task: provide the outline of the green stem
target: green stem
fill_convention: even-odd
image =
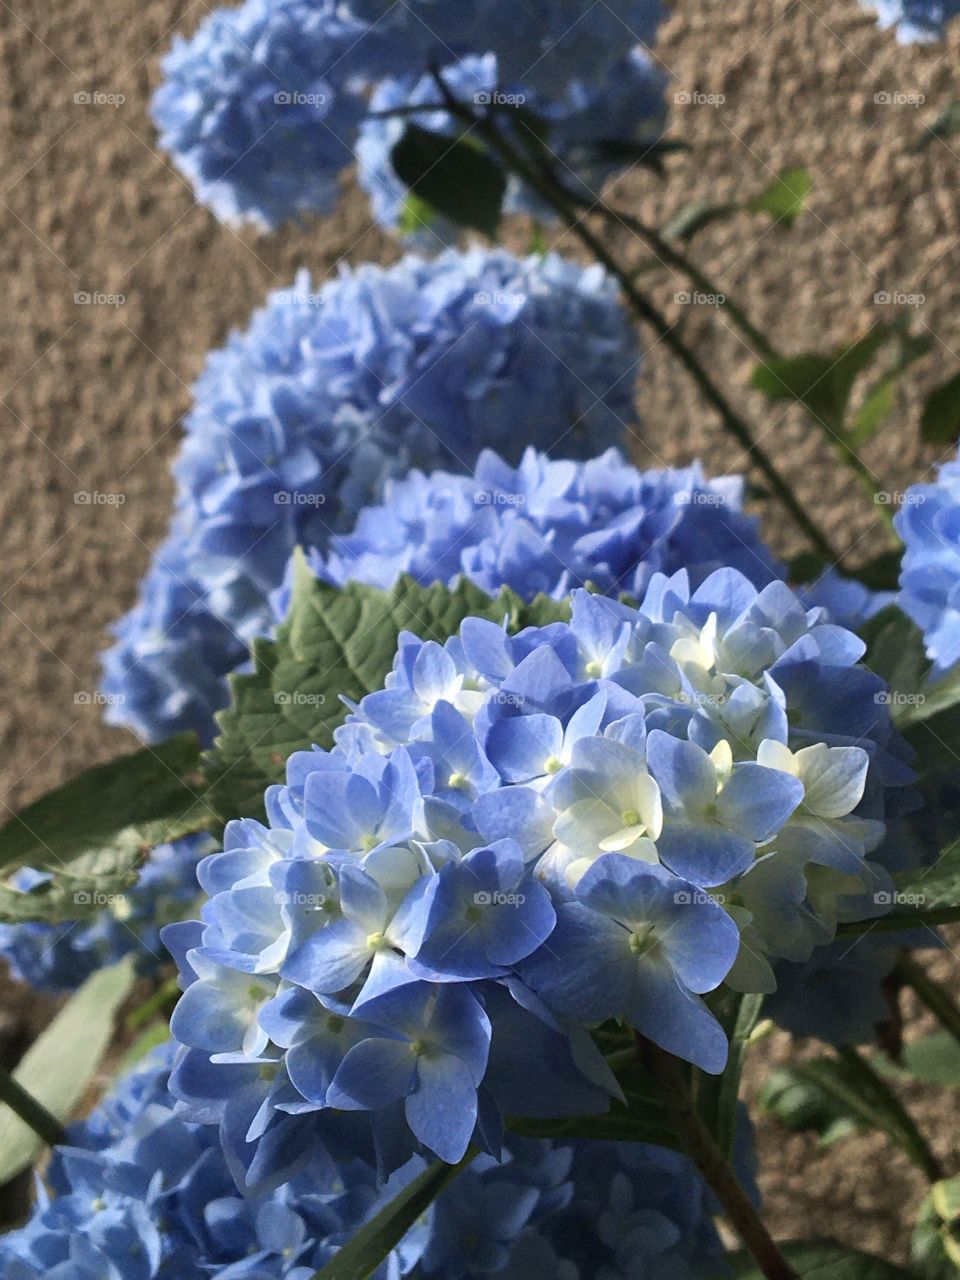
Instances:
[[[855,937],[878,932],[897,932],[922,926],[932,929],[940,925],[960,921],[960,906],[946,906],[922,911],[917,909],[867,920],[841,923],[837,929],[836,937]]]
[[[175,1002],[180,992],[179,981],[175,978],[171,978],[163,983],[155,992],[129,1014],[126,1019],[126,1026],[128,1030],[136,1030],[162,1011],[169,1005]]]
[[[852,1046],[840,1046],[836,1051],[840,1059],[860,1086],[864,1099],[872,1097],[878,1101],[881,1113],[888,1118],[887,1132],[911,1158],[932,1184],[943,1179],[944,1173],[939,1162],[910,1115],[897,1096],[863,1056]]]
[[[24,1123],[36,1133],[47,1145],[54,1146],[64,1142],[66,1135],[63,1125],[4,1068],[0,1066],[0,1102],[6,1103]]]
[[[630,214],[612,207],[599,199],[588,204],[610,222],[619,222],[646,242],[660,260],[682,274],[702,293],[724,297],[723,310],[739,328],[757,356],[764,362],[779,359],[779,354],[758,328],[752,322],[742,307],[722,289],[688,257],[665,240],[657,229]],[[874,502],[879,518],[892,529],[893,514],[884,504],[876,501],[881,491],[874,477],[842,434],[835,432],[807,406],[803,405],[808,415],[816,424]]]
[[[585,224],[565,191],[549,175],[529,166],[502,134],[483,115],[476,115],[449,91],[441,75],[433,73],[450,113],[478,130],[507,168],[533,187],[554,210],[567,227],[618,282],[636,316],[652,329],[685,368],[708,403],[714,407],[724,425],[738,442],[784,504],[797,524],[820,553],[832,563],[839,565],[841,558],[826,535],[809,515],[767,453],[754,438],[748,425],[739,415],[671,324],[637,287],[629,272],[616,261],[602,240]]]
[[[637,1039],[643,1062],[657,1084],[662,1099],[675,1122],[691,1159],[716,1197],[737,1234],[767,1280],[797,1280],[797,1274],[781,1253],[729,1164],[724,1158],[698,1112],[688,1086],[681,1061],[638,1035]]]
[[[929,977],[926,971],[908,955],[904,954],[900,957],[894,972],[906,985],[912,988],[921,1002],[935,1015],[942,1025],[956,1040],[960,1043],[960,1010],[942,986]]]

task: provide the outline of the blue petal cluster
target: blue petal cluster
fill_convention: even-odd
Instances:
[[[502,1115],[558,1116],[602,1111],[616,1088],[587,1028],[616,1017],[671,1052],[716,1073],[726,1060],[726,1039],[701,997],[727,980],[739,990],[771,991],[775,960],[802,961],[833,938],[838,921],[883,914],[890,902],[890,876],[868,857],[883,838],[888,799],[911,779],[879,679],[859,664],[864,644],[776,581],[759,590],[739,572],[721,568],[692,591],[686,573],[653,576],[639,609],[577,589],[570,621],[510,634],[474,617],[443,645],[404,634],[387,687],[363,698],[338,734],[334,751],[297,752],[288,761],[287,784],[267,792],[268,827],[244,820],[228,826],[223,852],[202,862],[203,922],[172,927],[164,937],[182,959],[186,990],[171,1024],[184,1049],[171,1085],[192,1116],[221,1124],[221,1138],[253,1185],[295,1162],[299,1145],[333,1142],[344,1115],[366,1117],[375,1147],[388,1166],[422,1149],[455,1162],[471,1142],[496,1152]]]
[[[226,223],[249,220],[266,229],[302,212],[327,212],[336,200],[341,172],[351,163],[358,127],[367,107],[358,85],[349,79],[349,50],[356,33],[336,18],[332,7],[296,0],[248,0],[238,8],[215,9],[189,41],[178,36],[162,64],[165,78],[153,101],[153,114],[162,145],[171,152],[201,201]]]
[[[0,953],[14,977],[41,991],[57,993],[73,990],[94,972],[132,953],[139,971],[146,973],[169,960],[159,936],[161,927],[189,915],[198,897],[196,877],[198,859],[211,851],[213,841],[207,836],[191,836],[154,848],[144,864],[135,888],[112,896],[95,915],[54,925],[43,923],[0,924]],[[49,876],[26,869],[15,878],[14,886],[26,893],[42,884]]]
[[[48,1174],[52,1194],[42,1189],[28,1224],[0,1239],[0,1268],[6,1280],[206,1280],[308,1280],[423,1164],[415,1158],[382,1187],[372,1166],[346,1157],[335,1167],[314,1158],[287,1184],[256,1197],[238,1197],[229,1166],[210,1128],[177,1117],[167,1089],[169,1050],[161,1049],[119,1085],[54,1154]],[[396,1280],[413,1272],[433,1280],[475,1280],[494,1273],[506,1280],[628,1280],[640,1265],[648,1280],[693,1280],[729,1274],[711,1217],[716,1208],[688,1160],[672,1152],[636,1143],[543,1141],[512,1138],[499,1162],[482,1155],[456,1179],[374,1273],[374,1280]]]
[[[468,473],[486,445],[516,462],[524,444],[575,458],[620,441],[632,413],[632,389],[639,351],[612,282],[598,269],[585,269],[556,257],[519,259],[506,252],[475,249],[427,260],[411,255],[388,269],[368,265],[327,282],[314,292],[305,272],[289,290],[274,293],[246,331],[232,334],[225,348],[212,354],[195,388],[196,405],[186,420],[187,435],[175,467],[179,495],[173,529],[144,584],[139,604],[120,624],[117,644],[104,660],[112,718],[152,741],[187,727],[209,737],[211,708],[223,705],[223,675],[241,659],[241,641],[265,632],[272,621],[267,594],[280,585],[290,553],[297,544],[323,549],[332,533],[349,529],[359,508],[381,497],[385,480],[416,467],[450,466]]]
[[[333,0],[246,0],[240,7],[215,10],[188,41],[178,38],[164,61],[165,79],[154,99],[153,114],[162,141],[203,202],[228,223],[250,220],[265,229],[306,211],[327,212],[337,196],[339,176],[353,160],[362,121],[373,132],[367,139],[367,173],[388,175],[392,127],[382,130],[376,113],[403,102],[414,86],[432,84],[431,68],[438,69],[456,90],[471,86],[471,106],[500,105],[500,93],[546,121],[549,144],[565,167],[581,169],[577,181],[590,185],[631,160],[625,143],[658,137],[664,114],[661,76],[654,74],[641,47],[652,40],[665,11],[659,0],[625,0],[599,5],[586,0],[555,0],[519,11],[505,0],[465,4],[420,0],[413,4],[337,3]],[[383,152],[371,171],[372,152]],[[378,208],[380,221],[396,221]]]
[[[383,504],[362,510],[352,533],[332,537],[326,553],[309,548],[307,560],[320,578],[340,587],[352,579],[388,589],[405,573],[426,585],[437,580],[452,586],[463,576],[492,596],[508,586],[527,601],[542,593],[556,599],[585,584],[604,594],[642,596],[654,574],[686,570],[694,587],[720,566],[734,567],[760,587],[783,573],[757,532],[757,521],[742,514],[743,480],[737,476],[708,480],[697,463],[688,468],[639,471],[613,449],[587,462],[555,461],[529,448],[515,469],[490,449],[483,452],[472,475],[415,472],[387,484]],[[278,621],[289,606],[290,566],[283,587],[272,599]]]
[[[895,527],[905,545],[897,603],[923,631],[927,655],[933,661],[933,676],[945,675],[960,659],[960,460],[955,459],[941,466],[935,483],[913,485],[906,491],[901,507],[895,518]]]
[[[631,145],[639,156],[661,138],[666,123],[665,76],[642,49],[629,51],[601,82],[570,80],[557,96],[545,97],[523,84],[505,84],[495,55],[469,56],[443,69],[444,90],[470,109],[501,110],[521,108],[527,130],[535,117],[538,141],[549,150],[556,179],[577,197],[594,199],[606,179],[622,168]],[[410,119],[432,133],[459,137],[464,126],[443,107],[443,94],[433,74],[382,79],[372,95],[369,115],[362,124],[357,144],[358,176],[379,223],[425,244],[454,242],[460,230],[455,223],[408,201],[409,190],[394,170],[390,156]],[[542,199],[516,175],[508,175],[504,206],[505,212],[526,212],[546,220],[555,215]],[[407,108],[422,104],[430,109],[411,117]]]
[[[875,13],[880,27],[884,29],[893,27],[900,43],[928,42],[944,37],[946,25],[960,14],[960,0],[861,0],[862,6]]]

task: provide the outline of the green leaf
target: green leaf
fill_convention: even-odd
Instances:
[[[922,135],[913,149],[917,152],[925,150],[935,140],[942,140],[960,132],[960,101],[955,100],[949,104],[931,124],[925,126]]]
[[[408,191],[404,200],[397,226],[398,234],[403,237],[411,236],[431,226],[437,219],[437,210],[425,200],[412,191]]]
[[[889,339],[890,327],[877,325],[857,341],[827,354],[808,353],[797,356],[768,359],[755,367],[751,379],[751,384],[773,401],[794,400],[803,403],[818,420],[839,433],[843,431],[850,396],[856,379],[871,362],[879,349]]]
[[[954,1280],[960,1270],[960,1176],[934,1183],[921,1206],[911,1243],[911,1262],[923,1280]]]
[[[802,167],[784,168],[772,183],[749,202],[750,211],[767,213],[778,224],[791,228],[804,209],[812,186],[812,180],[807,169]]]
[[[691,145],[682,140],[666,138],[632,141],[619,138],[608,138],[597,140],[582,148],[583,152],[588,152],[601,159],[618,163],[641,165],[652,170],[659,176],[664,176],[666,170],[664,162],[667,157],[673,154],[692,151]]]
[[[890,605],[865,623],[858,633],[868,646],[863,661],[870,671],[881,677],[890,687],[890,692],[877,695],[878,700],[886,701],[895,719],[902,720],[924,695],[921,693],[930,664],[925,655],[922,634],[914,623],[896,606]]]
[[[797,1242],[781,1246],[781,1250],[801,1280],[911,1280],[911,1273],[880,1258],[828,1242]],[[734,1280],[764,1280],[763,1274],[748,1255],[740,1253],[731,1257]]]
[[[91,769],[44,796],[8,820],[0,830],[0,868],[7,877],[23,865],[52,873],[52,882],[26,894],[0,884],[0,917],[9,920],[70,920],[98,909],[103,896],[119,892],[134,882],[137,864],[152,846],[209,827],[216,819],[205,798],[199,747],[193,734],[186,734]]]
[[[430,1165],[410,1183],[355,1234],[315,1276],[313,1280],[366,1280],[377,1268],[442,1191],[473,1158],[476,1153],[469,1150],[458,1165],[448,1165],[438,1161]]]
[[[299,554],[296,559],[290,611],[273,639],[254,643],[254,673],[230,677],[231,706],[217,716],[221,732],[206,760],[212,803],[223,819],[263,816],[263,794],[266,786],[283,780],[285,763],[291,753],[315,745],[328,749],[348,710],[341,699],[357,700],[381,687],[396,655],[399,633],[404,630],[442,642],[455,633],[466,616],[477,616],[498,622],[508,619],[514,629],[567,617],[568,606],[542,597],[526,606],[509,590],[492,599],[463,578],[453,590],[438,583],[425,588],[404,575],[390,592],[352,582],[341,590],[319,581]]]
[[[168,1022],[157,1020],[145,1028],[134,1040],[124,1055],[118,1069],[118,1074],[123,1074],[135,1067],[143,1060],[152,1049],[169,1041],[171,1037]]]
[[[758,1093],[757,1102],[760,1110],[770,1115],[791,1132],[816,1131],[823,1146],[830,1145],[839,1139],[861,1131],[867,1127],[862,1117],[852,1114],[848,1107],[824,1090],[819,1083],[801,1077],[793,1067],[772,1070]]]
[[[507,177],[497,162],[468,136],[452,137],[428,131],[411,121],[391,152],[391,163],[398,177],[420,201],[462,226],[475,228],[493,237],[499,224]]]
[[[940,909],[960,906],[960,836],[942,850],[933,864],[897,874],[894,879],[898,901],[917,908],[921,921],[923,914]]]
[[[83,1095],[110,1041],[116,1011],[131,989],[135,978],[132,957],[94,973],[63,1006],[48,1027],[29,1049],[14,1072],[14,1078],[59,1121],[66,1121]],[[29,1166],[42,1146],[36,1134],[6,1107],[0,1107],[0,1185]]]
[[[933,343],[925,335],[914,335],[909,332],[909,318],[901,315],[891,324],[898,341],[897,356],[891,368],[884,372],[879,379],[867,393],[850,426],[848,437],[852,447],[857,448],[866,443],[889,416],[894,406],[897,381],[909,366],[929,352]]]
[[[924,441],[930,443],[954,443],[960,433],[960,372],[948,381],[932,391],[926,399],[921,417],[921,436]]]
[[[699,232],[714,222],[737,212],[741,206],[730,203],[714,203],[704,200],[695,200],[682,207],[662,228],[661,235],[664,240],[688,242]]]
[[[875,1066],[894,1076],[912,1077],[925,1084],[942,1087],[960,1086],[960,1044],[950,1032],[938,1030],[905,1045],[902,1064],[894,1064],[879,1058]]]

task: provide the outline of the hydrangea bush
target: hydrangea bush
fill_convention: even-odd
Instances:
[[[0,1066],[0,1182],[37,1165],[28,1220],[0,1238],[0,1269],[13,1280],[402,1280],[842,1280],[946,1280],[956,1272],[960,1185],[907,1108],[901,1081],[956,1081],[960,1010],[924,962],[960,915],[958,466],[953,455],[903,492],[886,492],[858,453],[895,407],[894,384],[933,344],[899,316],[831,351],[786,355],[690,254],[703,227],[734,216],[771,219],[779,237],[802,215],[813,179],[794,166],[757,194],[682,207],[661,227],[606,194],[627,169],[663,174],[684,140],[665,136],[669,73],[653,46],[666,10],[655,0],[452,3],[448,0],[250,0],[209,14],[166,55],[153,110],[163,144],[217,218],[271,229],[293,216],[329,212],[353,163],[377,221],[435,254],[346,267],[320,283],[303,270],[206,361],[174,466],[176,497],[167,532],[102,662],[105,715],[146,744],[73,779],[0,826],[0,948],[12,976],[39,992],[70,994],[14,1072]],[[750,1100],[777,1124],[834,1142],[865,1128],[886,1134],[928,1183],[906,1269],[835,1242],[776,1242],[764,1218],[740,1071],[774,1025],[822,1047],[789,1055]],[[645,280],[646,268],[668,271],[717,306],[756,358],[752,392],[796,407],[869,491],[886,550],[867,563],[792,490],[769,427],[752,423]],[[648,340],[678,360],[761,484],[685,466],[638,469],[635,381]],[[877,5],[902,41],[942,36],[952,4]],[[954,447],[960,379],[931,391],[919,424],[924,442]],[[930,1035],[903,1034],[908,992],[938,1024]],[[792,523],[804,548],[788,562],[760,536],[755,500],[779,549]],[[546,234],[563,228],[585,253],[579,262],[546,251]],[[83,1121],[70,1123],[95,1078],[119,1079]],[[917,150],[957,128],[954,103],[918,139]],[[502,217],[510,215],[514,245],[530,236],[527,257],[496,246]],[[647,246],[649,262],[620,258],[626,232]],[[672,85],[677,106],[701,96]]]

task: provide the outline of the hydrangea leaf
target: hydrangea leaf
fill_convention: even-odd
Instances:
[[[315,745],[328,749],[333,743],[332,733],[348,713],[342,698],[356,700],[381,687],[393,663],[401,630],[441,642],[456,632],[465,616],[476,616],[499,622],[509,618],[512,629],[556,620],[567,615],[567,606],[542,597],[527,606],[509,590],[493,599],[464,579],[453,589],[437,584],[425,588],[405,575],[389,592],[351,581],[343,590],[319,581],[298,554],[289,612],[273,639],[254,643],[254,673],[231,676],[231,706],[217,717],[221,732],[207,760],[213,805],[223,819],[262,816],[264,787],[283,780],[285,762],[291,753]]]
[[[783,1246],[782,1252],[791,1265],[799,1280],[910,1280],[911,1273],[880,1258],[828,1242],[800,1242]],[[763,1280],[763,1274],[750,1257],[743,1253],[730,1257],[735,1280]]]
[[[465,137],[455,138],[430,132],[411,121],[391,152],[391,163],[397,175],[420,201],[463,226],[476,228],[491,236],[496,232],[506,188],[506,177],[500,166],[481,148]]]
[[[58,1120],[65,1121],[81,1098],[111,1038],[115,1013],[135,982],[133,959],[127,958],[119,964],[97,972],[67,1001],[47,1028],[26,1053],[14,1073],[14,1078]],[[42,1144],[36,1134],[5,1106],[0,1111],[0,1185],[29,1166]]]
[[[884,1061],[887,1073],[899,1078],[912,1078],[926,1084],[941,1087],[960,1087],[960,1043],[948,1030],[932,1032],[904,1045],[902,1065],[896,1065],[879,1059],[877,1065]]]
[[[751,379],[752,385],[772,400],[795,400],[803,403],[820,422],[835,431],[842,431],[852,389],[859,375],[869,366],[877,352],[890,335],[888,326],[875,325],[864,336],[853,343],[828,353],[805,353],[797,356],[769,358],[755,367]]]
[[[927,913],[960,906],[960,837],[942,850],[932,865],[900,873],[895,878],[897,900],[912,908],[919,923]]]
[[[316,1275],[313,1280],[368,1280],[416,1221],[429,1207],[442,1191],[473,1158],[476,1152],[470,1150],[457,1165],[449,1165],[439,1161],[432,1163],[410,1182],[354,1235]]]
[[[911,1242],[911,1260],[919,1269],[925,1280],[951,1280],[960,1269],[960,1241],[957,1236],[958,1221],[960,1217],[960,1177],[954,1177],[934,1184],[923,1201]]]
[[[804,209],[813,184],[808,170],[803,167],[790,167],[782,170],[771,184],[750,201],[749,208],[754,212],[768,213],[777,224],[791,228]]]
[[[714,222],[735,213],[740,206],[730,203],[715,203],[703,200],[694,200],[685,205],[664,224],[661,233],[664,240],[688,242],[698,233]]]
[[[50,874],[51,880],[28,894],[0,885],[0,918],[7,920],[71,920],[98,908],[103,895],[117,892],[133,883],[137,864],[152,846],[210,827],[215,818],[204,796],[200,751],[194,734],[185,734],[86,771],[10,818],[0,829],[0,872],[7,876],[24,865]]]
[[[933,390],[926,399],[921,418],[921,436],[925,443],[953,443],[960,432],[960,372],[946,382]]]
[[[819,1085],[800,1077],[795,1069],[785,1068],[771,1071],[760,1090],[757,1099],[757,1106],[791,1132],[815,1131],[819,1136],[821,1145],[828,1146],[867,1127],[862,1118],[853,1114],[839,1101],[824,1091]]]

